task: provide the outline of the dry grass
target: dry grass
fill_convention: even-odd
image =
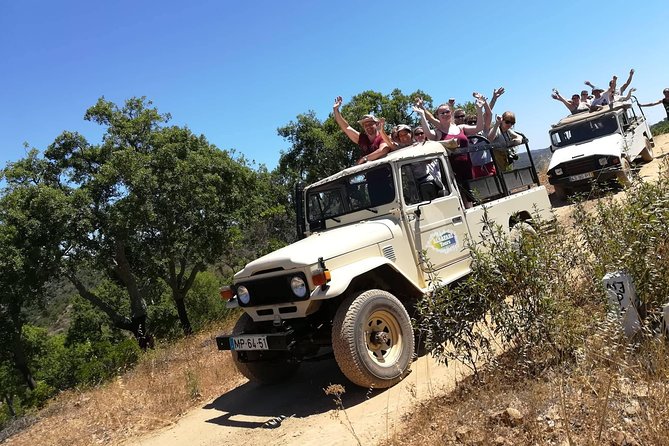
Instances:
[[[230,322],[168,346],[159,346],[145,355],[135,369],[111,382],[86,392],[70,391],[62,393],[40,414],[40,419],[32,426],[8,439],[6,444],[15,446],[54,445],[80,446],[95,444],[118,444],[145,433],[168,426],[190,409],[224,393],[238,384],[241,378],[230,358],[217,350],[214,337],[229,328]]]
[[[501,359],[499,367],[484,374],[482,382],[463,381],[452,393],[421,404],[403,420],[404,429],[384,444],[391,445],[522,445],[531,444],[580,445],[655,445],[666,444],[669,432],[669,348],[664,340],[652,342],[642,349],[631,350],[629,343],[618,337],[612,325],[598,330],[590,336],[583,352],[567,366],[551,366],[537,373],[525,373],[513,353],[507,353]],[[509,417],[505,411],[510,408],[518,410],[521,418]]]

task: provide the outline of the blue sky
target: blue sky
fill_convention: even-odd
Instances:
[[[84,111],[102,96],[119,104],[132,96],[147,96],[161,112],[172,113],[172,123],[187,126],[222,149],[233,149],[273,169],[281,152],[290,146],[275,130],[310,109],[325,120],[338,94],[347,101],[355,94],[369,89],[387,93],[398,87],[406,94],[422,88],[439,104],[454,96],[459,102],[469,101],[474,90],[490,96],[493,88],[503,86],[507,89],[494,111],[512,110],[517,114],[517,129],[528,135],[532,148],[547,147],[549,125],[567,113],[565,107],[549,97],[553,86],[566,95],[582,90],[584,79],[604,86],[614,73],[624,81],[631,67],[637,70],[632,85],[642,103],[658,100],[669,83],[668,45],[669,5],[666,0],[565,2],[477,1],[372,2],[336,1],[178,1],[0,1],[0,50],[3,58],[0,95],[0,164],[18,160],[25,155],[24,142],[43,151],[63,130],[79,131],[92,143],[99,143],[102,129],[83,120]],[[662,106],[645,109],[651,124],[665,117]]]

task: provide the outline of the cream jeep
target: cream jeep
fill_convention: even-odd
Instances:
[[[303,361],[334,356],[339,367],[349,380],[360,386],[382,388],[394,385],[408,373],[414,356],[415,343],[410,314],[415,303],[429,290],[427,259],[442,285],[447,285],[470,273],[470,255],[465,240],[479,238],[485,205],[488,218],[507,230],[530,230],[535,209],[546,222],[552,218],[547,192],[538,182],[534,165],[481,178],[456,181],[444,147],[435,141],[393,152],[381,159],[346,169],[307,187],[296,194],[298,223],[303,239],[251,262],[234,276],[233,285],[221,290],[230,307],[240,307],[244,311],[231,334],[216,337],[219,350],[230,350],[238,368],[249,379],[263,383],[277,382],[289,377]],[[491,146],[482,140],[466,149],[467,153],[491,150]]]

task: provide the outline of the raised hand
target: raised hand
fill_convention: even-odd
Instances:
[[[423,98],[421,97],[417,97],[415,101],[415,105],[418,109],[425,110]]]
[[[341,105],[343,101],[343,100],[341,96],[337,96],[335,99],[333,107],[334,109],[338,109]]]
[[[493,92],[493,97],[497,98],[503,94],[504,94],[505,90],[504,87],[500,87],[499,89],[494,89]]]

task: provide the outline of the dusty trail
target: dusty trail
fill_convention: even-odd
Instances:
[[[422,357],[413,364],[411,374],[400,384],[384,391],[361,389],[348,383],[333,360],[304,364],[297,375],[286,384],[264,387],[246,382],[185,416],[173,426],[138,440],[126,443],[127,446],[202,446],[228,444],[249,445],[356,445],[356,434],[361,444],[374,444],[392,435],[403,421],[403,417],[415,403],[451,390],[466,371],[461,367],[439,365],[431,357]],[[656,136],[655,161],[641,166],[639,172],[644,181],[652,181],[657,178],[660,164],[669,150],[669,135]],[[343,384],[347,392],[341,397],[345,411],[337,411],[331,396],[325,395],[323,389],[330,384]],[[567,221],[571,207],[565,203],[554,203],[560,221]],[[261,427],[266,421],[282,415],[289,416],[278,427],[271,429]],[[221,355],[221,361],[229,360],[224,352],[213,352]],[[623,197],[624,192],[618,192],[619,197]]]

